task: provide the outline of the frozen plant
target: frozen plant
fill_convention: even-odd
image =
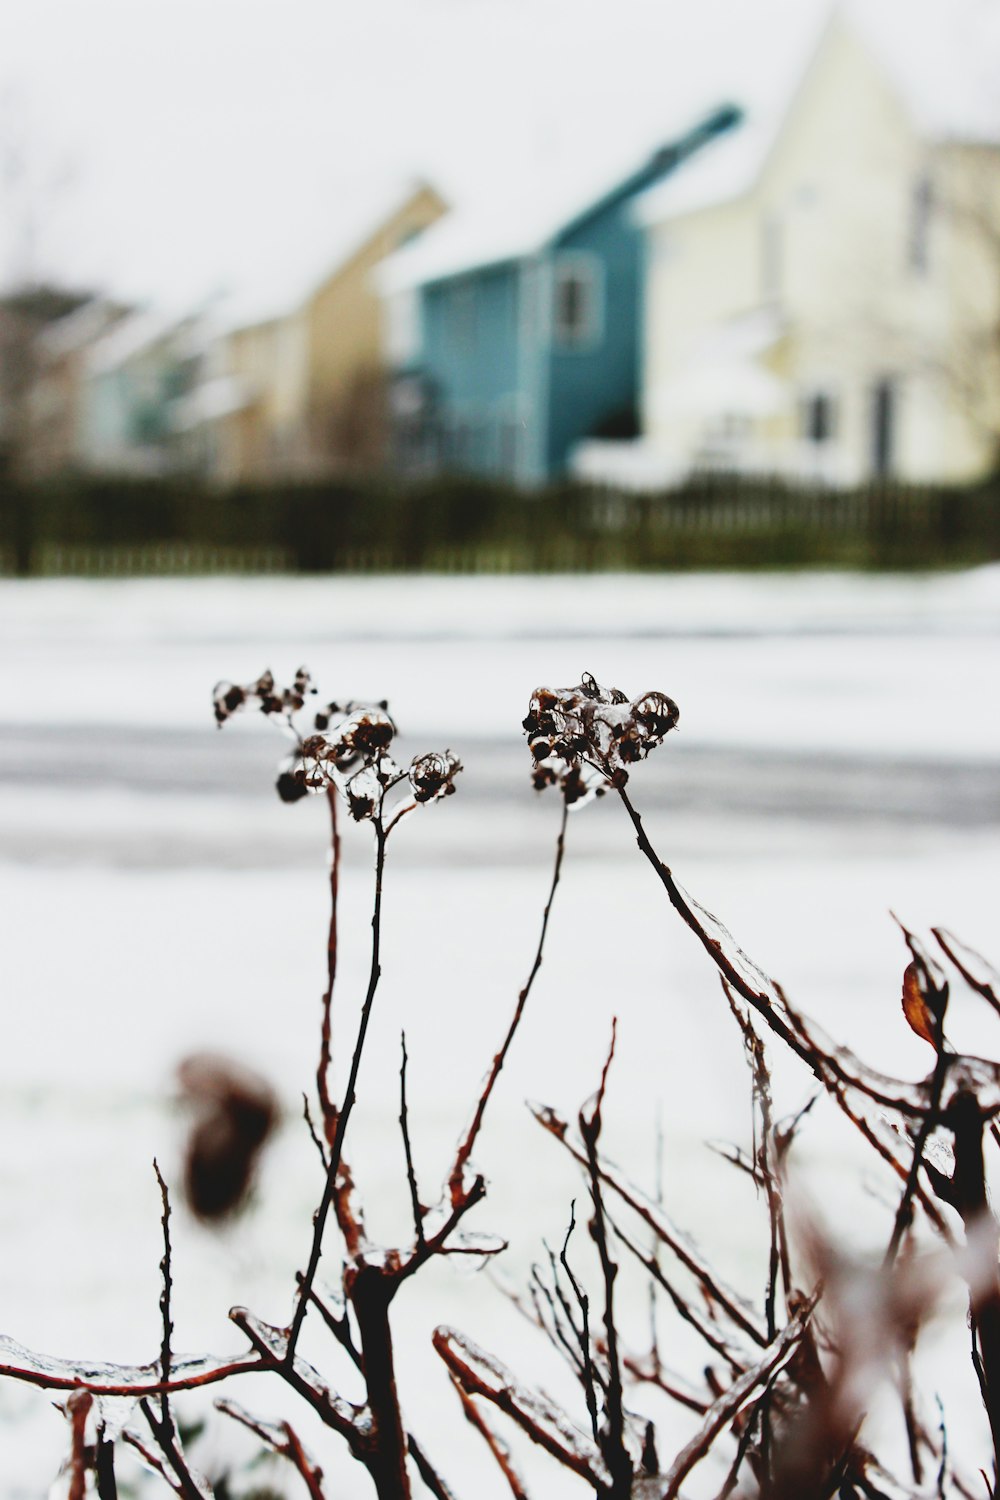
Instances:
[[[432,1205],[417,1181],[411,1141],[405,1037],[399,1051],[399,1120],[412,1231],[403,1245],[374,1245],[366,1234],[362,1193],[346,1150],[359,1070],[381,973],[382,884],[389,840],[414,810],[450,797],[461,765],[449,750],[395,760],[397,729],[385,703],[309,705],[317,693],[302,668],[285,688],[268,671],[250,685],[218,684],[212,699],[217,724],[254,705],[292,741],[277,778],[284,802],[326,797],[331,826],[330,907],[315,1094],[318,1122],[306,1100],[305,1117],[318,1158],[318,1203],[286,1326],[273,1326],[243,1307],[229,1314],[247,1341],[238,1358],[178,1354],[173,1348],[171,1202],[158,1166],[163,1236],[160,1350],[145,1366],[103,1365],[52,1359],[0,1338],[0,1374],[60,1396],[70,1432],[61,1492],[70,1500],[117,1497],[116,1460],[128,1451],[182,1500],[206,1500],[213,1488],[196,1470],[174,1411],[175,1396],[264,1372],[278,1377],[364,1467],[378,1500],[408,1500],[417,1486],[438,1500],[458,1499],[406,1420],[395,1368],[391,1306],[400,1290],[435,1256],[497,1256],[505,1241],[465,1229],[466,1215],[487,1193],[473,1160],[484,1117],[538,974],[564,858],[568,812],[602,794],[618,798],[657,882],[718,973],[752,1083],[753,1146],[725,1153],[762,1198],[766,1276],[755,1298],[731,1287],[674,1221],[660,1195],[646,1194],[607,1158],[602,1140],[616,1029],[596,1091],[573,1117],[549,1105],[533,1105],[535,1118],[583,1173],[590,1255],[584,1271],[573,1206],[561,1248],[550,1249],[515,1302],[566,1360],[580,1392],[570,1411],[455,1328],[439,1326],[432,1337],[467,1419],[482,1437],[501,1482],[519,1500],[532,1498],[502,1424],[511,1424],[598,1500],[681,1500],[715,1463],[715,1500],[933,1500],[996,1496],[1000,1431],[1000,1230],[988,1204],[986,1154],[1000,1145],[1000,1064],[956,1051],[945,1031],[956,981],[1000,1014],[1000,981],[981,959],[939,928],[930,947],[906,929],[901,1012],[933,1057],[927,1077],[913,1082],[884,1075],[826,1036],[736,944],[724,926],[687,893],[655,850],[630,795],[632,773],[678,724],[678,707],[661,691],[633,698],[586,675],[575,688],[535,690],[525,722],[534,787],[562,793],[555,856],[534,960]],[[850,1261],[816,1220],[788,1212],[788,1160],[816,1100],[825,1094],[897,1183],[884,1252],[875,1266]],[[214,1055],[197,1054],[181,1066],[181,1084],[197,1111],[184,1167],[186,1200],[202,1218],[218,1218],[239,1208],[277,1113],[267,1082]],[[966,1280],[974,1368],[992,1436],[993,1458],[949,1452],[945,1407],[934,1413],[915,1385],[912,1355],[924,1323],[939,1310],[942,1286],[957,1274]],[[344,1092],[335,1098],[330,1071],[331,1019],[336,980],[341,808],[373,832],[374,880],[370,971]],[[215,1407],[291,1468],[311,1500],[335,1500],[293,1423],[252,1412],[226,1395]],[[896,1387],[906,1440],[906,1473],[873,1449],[865,1418],[874,1394],[887,1381]],[[778,1117],[765,1037],[798,1058],[816,1091],[790,1119]],[[649,1348],[631,1347],[620,1323],[619,1277],[627,1265],[649,1286]],[[303,1323],[312,1313],[361,1395],[351,1400],[299,1352]],[[675,1370],[665,1356],[669,1330],[683,1326],[701,1350],[691,1369]],[[683,1441],[666,1441],[651,1413],[667,1401],[688,1423]],[[321,1259],[336,1291],[318,1290]]]

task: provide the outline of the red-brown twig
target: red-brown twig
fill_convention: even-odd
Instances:
[[[327,943],[327,985],[322,1001],[321,1045],[316,1077],[318,1094],[327,1143],[332,1144],[336,1126],[337,1110],[330,1093],[329,1078],[332,1043],[332,1002],[337,970],[338,946],[338,904],[341,843],[338,825],[338,791],[332,784],[326,791],[331,823],[330,890],[330,912]]]
[[[659,1239],[695,1277],[709,1297],[722,1308],[730,1319],[762,1348],[767,1342],[752,1312],[736,1293],[725,1287],[690,1241],[673,1225],[664,1211],[659,1209],[634,1187],[606,1159],[600,1158],[599,1165],[601,1180],[641,1217]],[[580,1165],[587,1168],[586,1152],[568,1137],[568,1125],[549,1106],[531,1106],[538,1122],[551,1133]]]
[[[762,1360],[732,1384],[711,1407],[697,1433],[675,1458],[665,1476],[660,1500],[675,1500],[681,1485],[693,1467],[705,1457],[717,1437],[739,1412],[756,1390],[768,1383],[787,1360],[801,1339],[816,1300],[814,1296],[768,1347]]]
[[[409,1132],[406,1090],[406,1074],[408,1058],[406,1046],[405,1031],[401,1035],[400,1100],[400,1114],[399,1119],[404,1149],[407,1179],[410,1195],[415,1234],[418,1251],[424,1251],[425,1241],[422,1207],[420,1203]]]
[[[547,901],[544,910],[540,936],[534,960],[526,982],[519,994],[513,1017],[502,1045],[495,1057],[475,1108],[472,1121],[456,1153],[449,1180],[453,1203],[461,1197],[464,1170],[473,1150],[489,1100],[519,1025],[536,976],[542,964],[544,947],[555,894],[559,882],[565,846],[568,805],[564,798],[552,877]]]
[[[286,1459],[302,1477],[311,1500],[326,1500],[321,1482],[323,1475],[322,1469],[310,1459],[292,1426],[286,1421],[279,1424],[260,1421],[234,1403],[220,1398],[215,1403],[215,1408],[249,1430],[277,1455]]]
[[[162,1335],[160,1365],[162,1380],[165,1385],[170,1381],[172,1356],[171,1345],[173,1326],[171,1313],[172,1271],[170,1228],[170,1204],[167,1186],[154,1157],[153,1167],[160,1188],[162,1207],[162,1225],[164,1250],[160,1265],[162,1284],[160,1307],[162,1322]],[[166,1431],[172,1436],[174,1430],[168,1394],[165,1390],[161,1395],[161,1420]]]
[[[593,1213],[590,1228],[598,1253],[604,1286],[604,1324],[609,1376],[605,1399],[606,1430],[599,1435],[602,1452],[611,1477],[610,1500],[630,1500],[634,1464],[625,1442],[625,1423],[617,1327],[614,1308],[614,1289],[618,1268],[610,1253],[601,1185],[601,1175],[597,1149],[602,1127],[602,1109],[609,1072],[615,1051],[616,1022],[613,1018],[611,1044],[589,1116],[584,1108],[579,1112],[578,1125],[585,1148]]]
[[[309,1303],[309,1296],[319,1264],[325,1227],[334,1195],[346,1128],[356,1099],[356,1085],[373,1004],[381,973],[380,954],[382,892],[385,861],[386,834],[380,818],[372,821],[376,846],[374,904],[372,922],[372,947],[369,979],[353,1054],[348,1082],[343,1103],[338,1112],[330,1152],[326,1181],[320,1204],[315,1214],[313,1238],[307,1265],[298,1286],[297,1298],[287,1345],[286,1360],[291,1363]]]
[[[475,1346],[454,1329],[441,1327],[433,1335],[434,1347],[445,1362],[450,1372],[468,1394],[485,1398],[514,1420],[531,1439],[570,1470],[586,1480],[604,1497],[610,1494],[610,1480],[600,1451],[590,1438],[574,1426],[565,1413],[546,1397],[537,1392],[526,1389],[502,1363]]]
[[[484,1440],[490,1452],[507,1483],[515,1500],[528,1500],[527,1491],[515,1465],[508,1446],[498,1437],[479,1410],[473,1397],[464,1387],[458,1376],[449,1370],[453,1387],[460,1400],[465,1417]]]
[[[195,1480],[182,1453],[171,1421],[159,1419],[149,1401],[144,1399],[139,1402],[140,1409],[161,1452],[175,1477],[177,1493],[185,1500],[204,1500],[205,1490]]]

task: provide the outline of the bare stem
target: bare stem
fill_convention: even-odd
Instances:
[[[347,1124],[356,1099],[356,1084],[373,1004],[381,973],[380,955],[382,887],[385,861],[386,834],[380,819],[373,822],[376,843],[375,886],[372,922],[372,949],[369,981],[356,1040],[345,1097],[337,1116],[323,1196],[314,1218],[314,1232],[307,1268],[299,1283],[297,1299],[284,1360],[290,1367],[309,1302],[310,1294],[320,1260],[324,1230],[334,1195]]]
[[[409,1131],[406,1089],[406,1074],[408,1058],[404,1031],[401,1035],[400,1102],[400,1125],[404,1148],[407,1176],[418,1252],[423,1252],[425,1245],[423,1215],[420,1204]]]
[[[338,945],[338,902],[341,843],[338,825],[338,794],[335,787],[327,787],[327,799],[330,812],[331,834],[330,891],[331,902],[327,944],[327,987],[322,1000],[322,1022],[320,1055],[317,1070],[317,1089],[327,1142],[331,1142],[335,1128],[337,1111],[330,1094],[329,1083],[332,1037],[332,1001],[337,969]]]
[[[501,1048],[496,1055],[467,1132],[457,1151],[449,1182],[453,1201],[460,1196],[463,1171],[472,1153],[489,1100],[521,1020],[528,997],[543,960],[543,953],[553,901],[560,877],[564,853],[568,806],[563,798],[560,827],[556,843],[556,851],[552,876],[535,957],[527,980],[519,995],[512,1020]]]
[[[163,1210],[162,1221],[164,1251],[160,1266],[162,1277],[162,1289],[160,1300],[162,1327],[161,1357],[160,1362],[162,1381],[166,1387],[170,1380],[172,1358],[171,1347],[173,1328],[171,1312],[172,1272],[170,1228],[170,1205],[167,1185],[154,1158],[153,1166],[160,1189]],[[163,1427],[172,1437],[174,1429],[167,1390],[161,1394],[161,1416]]]

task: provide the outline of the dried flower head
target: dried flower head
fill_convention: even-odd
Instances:
[[[461,764],[449,750],[415,757],[408,768],[401,767],[390,754],[397,731],[385,700],[373,703],[331,701],[314,714],[311,729],[303,734],[294,720],[305,706],[306,695],[316,692],[307,669],[301,667],[290,689],[276,688],[272,673],[266,672],[253,684],[244,687],[221,681],[212,693],[216,720],[219,726],[248,703],[256,700],[264,714],[280,714],[296,743],[295,751],[280,764],[276,787],[280,800],[293,804],[313,792],[336,791],[344,800],[352,818],[358,821],[381,819],[388,795],[405,786],[413,795],[413,804],[397,810],[400,814],[452,794]]]
[[[239,685],[224,680],[217,683],[213,691],[213,704],[216,721],[220,728],[235,713],[254,701],[264,715],[283,714],[288,718],[303,708],[307,696],[316,692],[307,669],[301,666],[296,673],[291,688],[277,688],[272,671],[266,669],[253,684]]]
[[[623,787],[628,779],[628,766],[644,759],[678,723],[679,711],[676,704],[663,692],[650,691],[631,701],[618,689],[601,687],[589,673],[577,687],[560,689],[538,688],[532,696],[529,711],[523,722],[534,764],[533,780],[537,789],[557,784],[571,806],[603,791],[606,786]]]
[[[442,753],[432,752],[414,758],[407,773],[416,803],[426,803],[453,794],[455,790],[455,777],[462,768],[461,763],[449,749]]]
[[[184,1182],[187,1204],[200,1219],[217,1222],[243,1207],[262,1148],[278,1120],[278,1109],[272,1090],[262,1077],[225,1057],[208,1052],[190,1056],[179,1065],[178,1078],[182,1091],[196,1112],[186,1151]]]

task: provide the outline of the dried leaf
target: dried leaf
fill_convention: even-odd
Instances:
[[[920,980],[918,965],[912,961],[904,969],[902,989],[902,1007],[904,1016],[912,1031],[936,1049],[935,1022],[934,1017],[924,995]]]

